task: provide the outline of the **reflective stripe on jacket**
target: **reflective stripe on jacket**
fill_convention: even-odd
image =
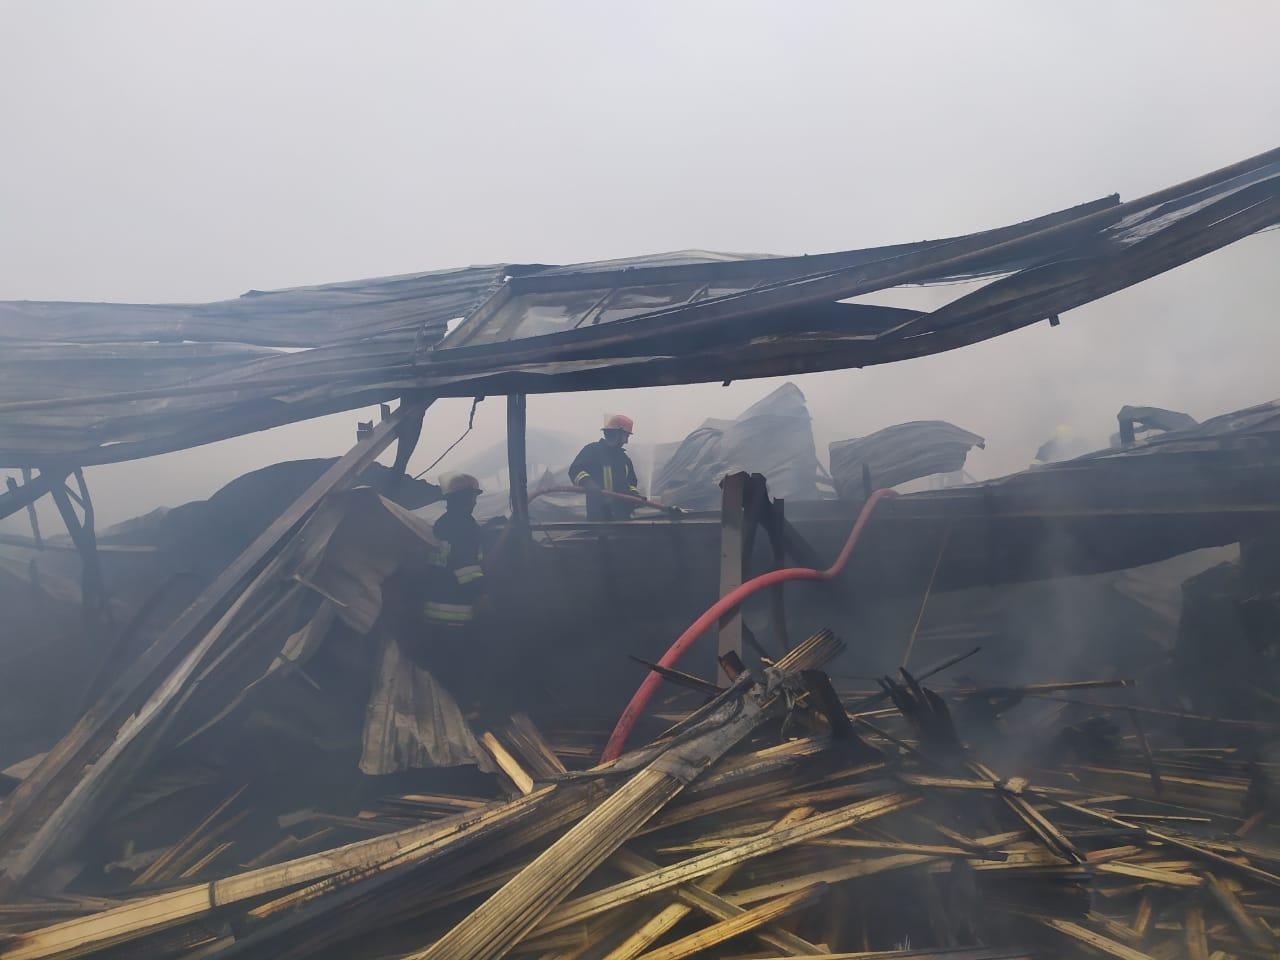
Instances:
[[[447,510],[433,525],[433,531],[440,544],[431,557],[432,570],[425,583],[423,613],[425,619],[436,624],[459,625],[469,623],[474,617],[474,605],[485,593],[485,584],[482,563],[483,555],[479,525],[471,515]]]
[[[593,479],[603,490],[635,496],[639,495],[638,479],[632,461],[624,450],[602,439],[585,446],[575,458],[568,471],[574,485],[581,486],[587,478]],[[588,496],[587,504],[589,519],[628,519],[634,506],[610,498]]]
[[[423,603],[423,616],[428,622],[445,625],[460,625],[470,623],[474,618],[474,606],[468,603],[458,604],[429,600]]]

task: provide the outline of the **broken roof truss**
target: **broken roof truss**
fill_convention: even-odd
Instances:
[[[1239,240],[1280,221],[1280,150],[1276,150],[1124,204],[1115,195],[1005,228],[949,239],[803,257],[736,257],[698,252],[563,267],[498,265],[247,295],[232,301],[194,306],[0,302],[0,465],[78,466],[154,455],[414,393],[435,397],[570,391],[728,380],[867,366],[954,349],[1050,318]],[[895,287],[984,278],[990,282],[930,313],[847,301]]]

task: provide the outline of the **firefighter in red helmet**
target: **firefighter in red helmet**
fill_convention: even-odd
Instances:
[[[606,418],[602,430],[603,438],[585,446],[579,453],[569,468],[569,476],[574,484],[587,490],[587,511],[589,520],[624,520],[629,519],[636,504],[615,498],[599,495],[603,491],[639,496],[638,480],[632,461],[624,449],[634,430],[633,421],[627,416],[615,414]]]

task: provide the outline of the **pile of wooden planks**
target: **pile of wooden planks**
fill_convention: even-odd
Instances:
[[[1239,729],[1206,721],[1200,744],[1188,746],[1151,716],[1127,732],[1102,722],[1108,714],[1057,699],[1122,682],[1036,684],[1021,688],[931,687],[904,671],[874,691],[835,691],[820,668],[841,650],[840,641],[823,631],[760,671],[743,671],[706,702],[691,706],[662,737],[608,765],[587,767],[584,730],[542,731],[524,714],[482,736],[508,795],[503,800],[421,793],[393,796],[354,818],[303,810],[279,823],[283,833],[257,852],[235,847],[245,797],[235,786],[181,842],[121,866],[134,871],[133,885],[108,896],[31,894],[0,909],[0,957],[15,960],[60,957],[329,957],[479,960],[511,956],[553,960],[676,960],[683,957],[944,958],[958,960],[1107,955],[1121,960],[1280,957],[1280,850],[1274,818],[1273,764],[1239,744]],[[1001,729],[1011,703],[1042,705],[1042,717]],[[951,718],[979,716],[977,735]]]

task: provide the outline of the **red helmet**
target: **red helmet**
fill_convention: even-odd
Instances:
[[[469,474],[459,473],[448,478],[443,485],[443,492],[446,497],[457,494],[466,493],[473,493],[478,495],[483,492],[477,478]]]
[[[620,430],[630,435],[634,433],[634,424],[631,418],[621,414],[614,414],[606,418],[603,427],[604,430]]]

